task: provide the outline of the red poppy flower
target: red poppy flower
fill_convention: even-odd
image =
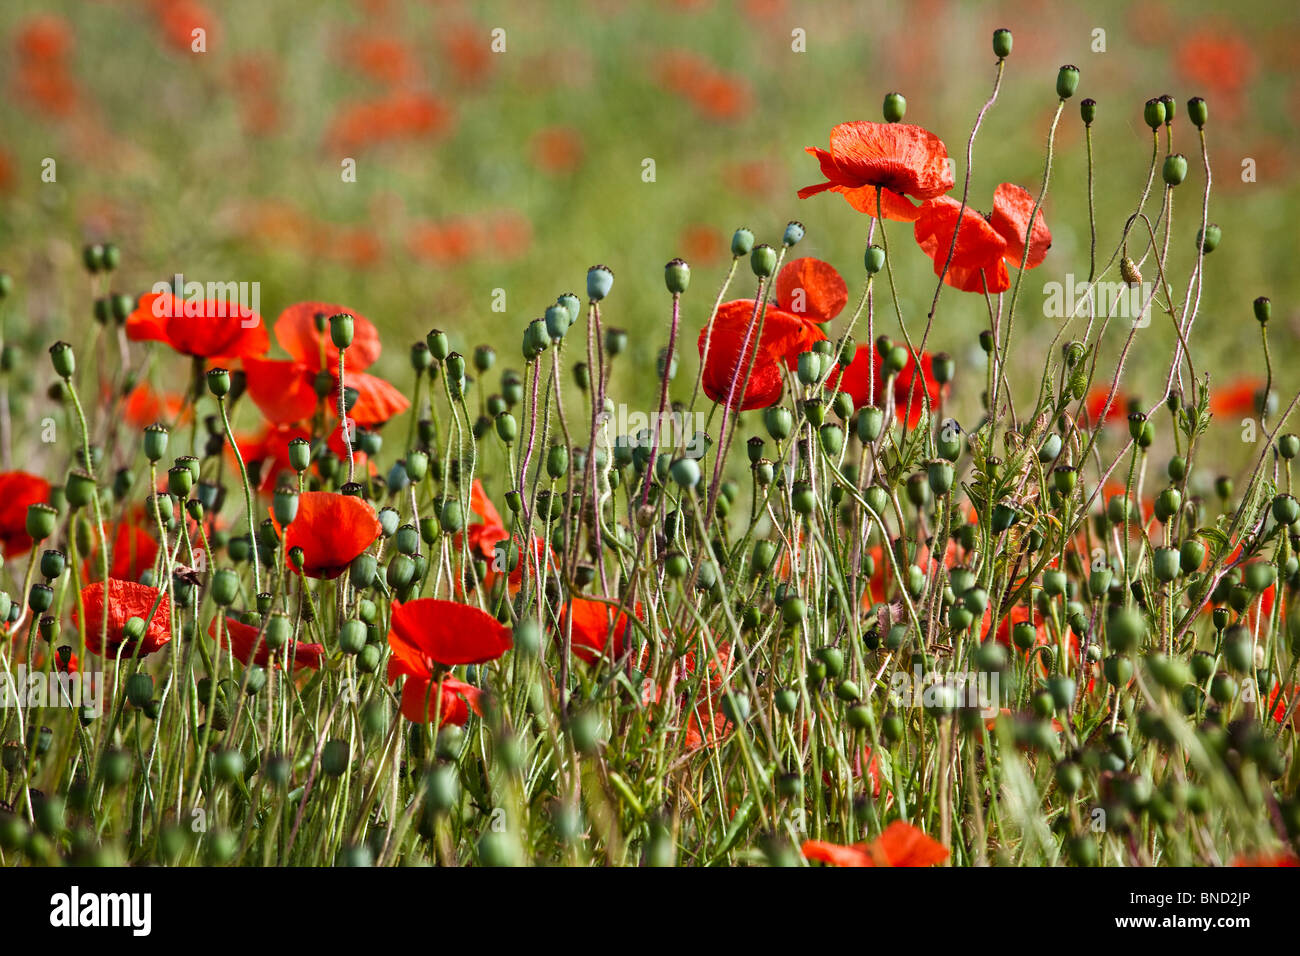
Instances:
[[[832,375],[828,383],[829,387],[847,392],[853,399],[855,407],[870,405],[884,408],[886,379],[880,354],[873,346],[864,345],[857,348],[853,361],[836,376]],[[938,401],[942,391],[940,384],[933,377],[932,358],[929,352],[921,352],[922,377],[916,384],[915,365],[909,356],[907,364],[894,378],[893,393],[896,414],[900,420],[905,418],[909,427],[915,426],[925,408],[927,393],[931,405]]]
[[[511,631],[492,616],[475,607],[445,600],[422,598],[394,607],[388,640],[392,651],[388,671],[389,683],[404,675],[401,708],[403,715],[413,722],[427,723],[438,711],[441,723],[463,724],[468,718],[469,709],[480,712],[481,690],[447,675],[443,669],[464,664],[481,664],[501,657],[512,645]]]
[[[571,648],[574,654],[589,665],[602,656],[610,660],[617,660],[621,658],[626,647],[626,633],[629,623],[626,614],[619,612],[615,621],[616,609],[604,602],[574,597],[566,607],[560,627],[567,629],[572,622]],[[640,609],[638,605],[637,612],[639,617]]]
[[[221,645],[229,647],[237,660],[246,665],[250,663],[266,667],[270,658],[270,652],[264,640],[259,641],[260,627],[247,624],[227,616],[225,629],[221,637]],[[300,642],[285,651],[282,658],[292,653],[292,659],[295,666],[319,669],[325,649],[321,644]],[[218,622],[215,617],[209,627],[208,633],[214,640],[218,639]],[[281,666],[278,660],[276,667]]]
[[[726,402],[734,375],[739,371],[733,407],[742,410],[767,407],[779,401],[783,388],[782,366],[797,359],[799,354],[810,349],[813,341],[826,337],[817,327],[780,308],[767,307],[763,321],[761,338],[755,329],[742,358],[741,353],[754,309],[754,300],[736,300],[721,304],[713,321],[711,334],[707,325],[700,333],[698,347],[705,364],[701,375],[704,392],[715,402]],[[756,352],[747,386],[744,373]],[[705,358],[706,342],[709,352]]]
[[[353,343],[347,350],[345,380],[347,386],[358,391],[358,399],[348,415],[360,426],[371,427],[387,421],[410,406],[406,397],[388,382],[363,372],[379,357],[381,347],[378,332],[373,323],[353,310],[331,303],[303,302],[286,308],[275,322],[275,339],[290,356],[290,360],[254,359],[244,361],[249,396],[270,422],[289,425],[312,417],[322,399],[316,392],[316,378],[322,370],[330,374],[332,395],[337,395],[339,351],[333,344],[328,329],[328,317],[344,312],[353,317]],[[338,409],[335,398],[330,410]]]
[[[848,291],[846,283],[835,268],[828,263],[812,257],[803,257],[787,263],[778,274],[775,285],[775,299],[778,307],[809,322],[822,323],[829,321],[840,313],[848,301]]]
[[[1287,851],[1280,852],[1247,854],[1240,855],[1234,859],[1231,865],[1235,867],[1268,868],[1279,867],[1300,867],[1300,858]]]
[[[331,579],[341,574],[358,555],[365,551],[381,532],[380,523],[372,507],[360,498],[331,492],[317,491],[300,494],[297,515],[284,532],[284,546],[287,552],[296,547],[303,550],[303,571],[308,577]]]
[[[962,211],[960,202],[948,197],[939,197],[924,203],[916,220],[914,236],[924,252],[932,258],[936,275],[944,273],[944,283],[964,291],[998,293],[1010,287],[1007,264],[1020,267],[1027,242],[1030,249],[1025,268],[1034,268],[1042,262],[1051,244],[1051,237],[1040,208],[1031,233],[1028,223],[1036,200],[1022,187],[1003,183],[995,191],[992,215],[986,218],[968,206]],[[956,246],[948,263],[954,232],[958,235]],[[958,227],[958,212],[962,221]]]
[[[107,532],[112,540],[109,578],[136,581],[144,570],[152,567],[159,551],[158,543],[143,526],[124,520]],[[100,578],[100,565],[97,547],[92,547],[83,565],[83,577],[88,581]]]
[[[30,505],[49,501],[50,485],[44,478],[22,471],[0,472],[0,550],[6,558],[25,553],[31,549],[32,542],[26,531],[27,510]]]
[[[125,638],[124,630],[128,620],[137,617],[147,622],[146,632],[140,642],[139,656],[143,657],[158,650],[170,641],[170,603],[166,592],[139,583],[109,578],[107,595],[104,582],[95,582],[82,589],[81,598],[85,611],[85,632],[87,649],[101,656],[116,656],[120,648],[122,658],[135,656],[135,642]],[[107,647],[100,642],[105,619],[107,617]],[[73,620],[77,622],[77,614],[74,609]]]
[[[1122,392],[1111,393],[1109,386],[1095,386],[1085,397],[1084,404],[1088,422],[1106,424],[1127,420],[1129,401],[1128,397]],[[1105,414],[1104,422],[1101,418]]]
[[[184,400],[178,395],[157,392],[147,383],[141,383],[126,394],[122,409],[122,418],[129,424],[136,428],[142,429],[153,423],[171,423],[181,414],[184,407]]]
[[[922,867],[942,863],[950,853],[945,847],[914,826],[903,821],[893,821],[876,841],[847,846],[816,840],[805,841],[802,846],[802,853],[806,859],[836,866],[851,867],[889,866],[894,867]]]
[[[799,189],[798,196],[803,199],[827,190],[841,193],[856,210],[875,216],[877,209],[877,189],[881,189],[880,202],[884,218],[914,222],[919,211],[904,196],[909,196],[922,201],[941,196],[953,187],[955,180],[949,165],[946,147],[938,137],[920,127],[908,124],[857,121],[836,125],[830,133],[830,151],[808,146],[806,151],[818,157],[826,182]]]
[[[1265,384],[1261,379],[1248,377],[1237,379],[1227,384],[1224,388],[1216,390],[1211,394],[1210,407],[1211,414],[1225,416],[1254,416],[1258,413]]]
[[[169,293],[148,293],[139,300],[135,310],[126,320],[125,327],[129,339],[139,341],[161,341],[178,353],[196,357],[216,359],[230,359],[262,355],[269,349],[269,339],[261,316],[244,308],[237,303],[215,300],[196,301],[179,298]]]

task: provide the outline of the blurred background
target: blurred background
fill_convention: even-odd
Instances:
[[[994,79],[991,31],[1004,26],[1015,34],[1001,93],[977,139],[970,203],[987,212],[997,183],[1014,182],[1038,192],[1059,64],[1077,63],[1083,78],[1061,121],[1046,217],[1055,241],[1044,265],[1025,276],[1011,381],[1032,391],[1056,322],[1044,316],[1044,284],[1088,276],[1087,179],[1078,99],[1100,102],[1094,132],[1099,258],[1107,261],[1146,181],[1152,139],[1141,115],[1146,99],[1169,92],[1179,102],[1173,148],[1189,154],[1191,173],[1176,193],[1170,268],[1181,297],[1194,256],[1204,176],[1186,99],[1205,97],[1214,185],[1209,210],[1224,239],[1208,260],[1193,356],[1225,396],[1215,431],[1233,438],[1265,374],[1252,299],[1271,296],[1275,392],[1285,406],[1297,384],[1297,176],[1300,16],[1293,2],[1221,4],[1143,0],[1134,3],[712,0],[529,3],[372,0],[6,0],[0,7],[0,266],[16,280],[5,319],[10,340],[37,350],[59,335],[75,341],[93,321],[82,244],[113,239],[123,251],[114,289],[136,295],[177,272],[192,280],[257,282],[268,322],[290,303],[312,298],[353,307],[379,324],[387,349],[376,370],[408,389],[407,346],[437,326],[463,351],[488,342],[515,368],[523,328],[563,291],[582,291],[587,266],[605,262],[618,276],[605,320],[632,333],[614,393],[625,401],[652,403],[655,355],[668,339],[662,263],[680,254],[694,267],[685,303],[681,382],[696,371],[695,341],[729,261],[728,237],[741,224],[775,246],[788,219],[804,221],[808,236],[795,252],[827,259],[844,273],[855,301],[862,282],[861,250],[870,220],[830,193],[800,201],[795,190],[822,179],[806,145],[825,146],[833,124],[880,117],[883,94],[896,89],[908,98],[907,118],[942,137],[964,177],[966,140]],[[945,289],[929,346],[960,359],[953,410],[973,421],[985,380],[975,336],[988,323],[983,297]],[[904,314],[919,335],[936,279],[905,224],[889,224]],[[1155,400],[1174,342],[1168,321],[1158,317],[1138,334],[1125,390]],[[887,298],[879,300],[878,332],[898,333]],[[153,374],[182,379],[182,361],[162,357]],[[752,275],[743,267],[731,297],[753,296]],[[1127,326],[1108,334],[1108,355],[1117,352]],[[42,182],[45,158],[55,160],[57,182]],[[505,290],[505,312],[492,311],[496,289]],[[345,160],[355,160],[355,182],[344,181]],[[29,363],[41,383],[48,363]]]

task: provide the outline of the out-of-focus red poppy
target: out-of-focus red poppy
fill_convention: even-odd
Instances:
[[[602,657],[612,661],[620,659],[626,648],[626,633],[629,623],[627,615],[600,601],[574,597],[566,607],[561,620],[561,635],[571,622],[572,627],[571,644],[572,654],[590,665]],[[637,612],[639,617],[640,609],[638,605]]]
[[[73,40],[71,25],[65,18],[54,14],[40,14],[32,17],[23,22],[15,32],[15,44],[21,59],[46,62],[61,59],[72,50]]]
[[[534,134],[530,142],[530,152],[537,167],[544,172],[557,175],[572,172],[580,166],[584,155],[581,131],[571,127],[547,127]]]
[[[439,34],[444,60],[452,66],[456,78],[464,84],[475,84],[483,80],[491,70],[493,56],[491,45],[492,36],[488,30],[473,23],[465,22],[441,27]]]
[[[796,360],[799,354],[810,349],[813,342],[826,336],[816,325],[805,322],[801,317],[772,306],[766,308],[760,336],[756,327],[746,349],[745,341],[752,317],[755,324],[754,300],[736,300],[721,304],[712,324],[701,331],[698,341],[699,352],[705,363],[702,373],[702,386],[707,396],[715,402],[726,403],[734,376],[738,373],[737,386],[731,402],[733,408],[741,410],[767,407],[779,401],[783,388],[782,367]],[[752,358],[753,366],[747,385],[744,378]]]
[[[342,60],[350,67],[376,81],[387,84],[398,84],[413,77],[416,73],[416,57],[410,45],[397,35],[376,30],[363,30],[352,34],[344,39]]]
[[[1210,409],[1212,414],[1224,416],[1254,416],[1258,414],[1265,386],[1262,380],[1251,377],[1234,379],[1222,388],[1211,392]]]
[[[372,507],[360,498],[331,492],[317,491],[300,494],[297,515],[284,531],[283,541],[286,553],[296,547],[303,550],[303,573],[309,577],[331,579],[342,573],[356,557],[366,550],[381,533],[380,523]]]
[[[147,626],[139,647],[139,656],[146,656],[158,650],[170,641],[170,602],[166,592],[139,583],[109,578],[107,589],[104,582],[95,582],[82,589],[81,598],[85,613],[85,636],[87,649],[101,656],[115,656],[120,650],[123,658],[136,655],[135,642],[126,638],[125,629],[127,622],[135,616],[146,622]],[[107,646],[101,642],[101,633],[107,619]],[[73,611],[73,621],[78,622],[77,612]]]
[[[109,577],[117,580],[137,581],[144,570],[152,567],[160,546],[145,528],[131,521],[121,521],[106,531],[112,541]],[[100,564],[97,546],[93,546],[83,565],[83,578],[89,582],[100,577]]]
[[[50,484],[42,477],[21,471],[0,472],[0,550],[7,559],[31,550],[32,542],[26,531],[27,512],[30,505],[48,502],[50,491]]]
[[[1196,31],[1185,37],[1178,45],[1175,56],[1178,67],[1188,78],[1209,94],[1216,93],[1231,99],[1237,97],[1244,89],[1255,72],[1255,55],[1251,44],[1226,24],[1216,24]]]
[[[847,392],[853,399],[855,407],[863,407],[870,404],[883,408],[887,396],[883,360],[875,347],[864,345],[857,348],[852,362],[838,374],[832,374],[828,383],[831,388]],[[933,377],[931,353],[921,352],[922,375],[918,381],[915,371],[916,364],[909,355],[907,365],[894,377],[893,396],[896,416],[907,421],[909,427],[915,426],[926,406],[927,395],[931,405],[937,402],[942,393],[942,387]]]
[[[1129,399],[1123,392],[1117,391],[1112,395],[1109,386],[1096,386],[1088,392],[1084,402],[1087,420],[1094,424],[1107,424],[1126,421],[1128,413]],[[1102,422],[1103,412],[1105,417]]]
[[[1300,691],[1300,685],[1293,685],[1285,690],[1279,683],[1271,691],[1267,708],[1273,720],[1280,724],[1286,722],[1288,712],[1290,709],[1290,723],[1300,730],[1300,708],[1291,709],[1293,700]],[[1261,608],[1261,614],[1266,613]]]
[[[193,300],[180,298],[168,293],[147,293],[138,302],[136,308],[126,320],[125,327],[129,339],[137,341],[161,341],[180,354],[211,359],[230,359],[261,356],[269,349],[269,338],[261,316],[236,303],[219,300]]]
[[[259,640],[260,628],[227,616],[224,632],[220,635],[221,645],[229,647],[237,660],[246,665],[252,663],[262,667],[267,666],[270,660],[270,652],[264,640]],[[276,666],[280,668],[282,660],[291,657],[295,667],[319,669],[325,649],[320,643],[296,643],[277,656]],[[214,640],[218,640],[218,622],[215,617],[209,627],[208,633]]]
[[[944,274],[944,283],[963,291],[998,293],[1010,288],[1007,265],[1020,266],[1028,243],[1029,253],[1025,268],[1034,268],[1042,262],[1051,244],[1051,235],[1039,208],[1031,234],[1028,223],[1036,200],[1022,187],[1003,183],[995,191],[992,213],[987,219],[969,206],[962,211],[960,202],[944,195],[929,201],[922,206],[914,227],[915,240],[933,261],[935,275]],[[955,232],[958,239],[949,265],[948,257]]]
[[[788,262],[778,274],[775,285],[775,298],[779,308],[814,323],[823,323],[832,319],[842,311],[848,300],[847,285],[836,269],[828,263],[812,257],[804,257]]]
[[[938,137],[921,127],[908,124],[856,121],[837,125],[831,130],[829,151],[809,146],[806,151],[817,157],[827,181],[800,189],[797,195],[804,198],[829,190],[842,194],[854,209],[875,216],[877,211],[877,189],[882,190],[879,201],[884,218],[915,222],[919,210],[904,197],[925,201],[940,196],[952,188],[955,181],[949,165],[946,147]]]
[[[16,78],[19,95],[43,112],[62,117],[71,114],[77,105],[78,91],[67,61],[73,42],[72,29],[67,20],[56,15],[38,15],[27,20],[20,26],[16,34],[17,70]]]
[[[207,9],[195,0],[153,0],[152,5],[157,24],[167,44],[177,51],[183,53],[193,53],[195,41],[194,30],[203,30],[204,49],[210,52],[213,48],[215,22]]]
[[[683,50],[669,50],[660,55],[656,63],[656,72],[661,85],[689,100],[702,114],[713,119],[725,121],[739,119],[752,108],[753,98],[752,91],[745,78],[727,73],[699,54]]]
[[[169,393],[158,393],[147,383],[142,382],[134,387],[126,394],[122,407],[122,418],[131,426],[142,429],[153,423],[170,424],[177,420],[184,406],[184,402],[181,396]]]
[[[1239,855],[1233,861],[1231,865],[1235,867],[1268,868],[1279,867],[1300,867],[1300,858],[1285,850],[1271,853],[1265,852]]]
[[[726,239],[717,228],[707,224],[698,223],[686,226],[679,239],[679,247],[682,251],[682,256],[689,262],[701,265],[708,265],[722,261],[726,247]]]
[[[801,847],[805,859],[843,867],[921,867],[935,865],[947,859],[949,852],[944,846],[916,827],[903,821],[893,821],[876,841],[848,846],[816,840],[805,841]]]
[[[397,89],[370,100],[352,103],[344,107],[331,123],[326,139],[333,149],[351,150],[387,141],[413,140],[440,134],[450,129],[453,117],[451,108],[433,95],[412,90]]]
[[[406,719],[419,723],[427,723],[439,712],[441,724],[464,724],[471,709],[479,713],[481,690],[447,675],[446,668],[466,664],[481,664],[501,657],[512,645],[511,632],[492,616],[477,608],[452,601],[422,598],[394,608],[388,640],[392,651],[388,671],[390,684],[403,675],[406,679],[402,692],[401,710]]]

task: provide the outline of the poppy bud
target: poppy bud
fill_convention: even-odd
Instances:
[[[605,342],[607,350],[611,356],[620,354],[626,351],[629,339],[626,330],[618,328],[611,328],[607,330]]]
[[[462,510],[459,502],[454,499],[447,499],[443,504],[440,510],[439,520],[442,531],[449,534],[458,533],[462,528],[464,523]]]
[[[290,465],[295,471],[302,473],[310,466],[311,452],[310,444],[307,439],[296,437],[288,442],[288,458]]]
[[[1254,300],[1253,305],[1254,313],[1257,320],[1261,325],[1266,324],[1269,320],[1271,316],[1271,302],[1269,298],[1261,296]]]
[[[31,585],[28,598],[28,607],[37,615],[42,614],[50,608],[53,602],[54,592],[52,588],[42,582]]]
[[[603,300],[610,292],[614,279],[613,272],[607,266],[597,265],[590,268],[587,273],[587,295],[589,300],[595,302]]]
[[[214,573],[211,583],[211,594],[216,604],[221,607],[229,607],[239,594],[239,579],[235,571],[229,568],[221,568]]]
[[[827,455],[833,458],[837,458],[842,450],[844,442],[844,432],[839,426],[832,423],[828,423],[821,426],[818,433],[821,447]]]
[[[411,366],[418,376],[431,366],[432,362],[432,356],[425,342],[421,341],[415,343],[411,346],[409,355]]]
[[[857,432],[859,439],[865,443],[874,442],[880,435],[883,429],[884,421],[884,415],[883,410],[875,406],[867,406],[859,411],[857,422]]]
[[[49,351],[55,372],[65,381],[70,380],[75,372],[75,357],[72,346],[68,343],[63,341],[59,341],[50,347]]]
[[[450,353],[449,339],[446,333],[441,330],[435,329],[426,334],[426,344],[433,358],[439,361],[445,360]]]
[[[1171,126],[1175,117],[1176,107],[1176,102],[1171,94],[1164,94],[1159,98],[1165,109],[1165,126]]]
[[[25,528],[27,535],[35,541],[43,540],[49,537],[54,531],[58,516],[58,512],[48,504],[36,503],[28,506]]]
[[[1272,510],[1274,517],[1279,524],[1286,526],[1293,524],[1300,518],[1300,501],[1288,494],[1279,494],[1272,500]]]
[[[993,50],[996,56],[1000,59],[1004,59],[1010,55],[1013,45],[1013,36],[1010,30],[1004,28],[995,30],[993,34]]]
[[[867,247],[864,256],[864,266],[868,275],[875,275],[884,269],[886,262],[886,257],[885,250],[879,245],[872,244]]]
[[[896,123],[902,120],[906,111],[906,101],[904,96],[897,92],[892,92],[885,95],[882,110],[884,118],[888,123]]]
[[[902,371],[907,366],[910,356],[908,349],[904,346],[895,346],[884,356],[883,367],[886,374],[892,376]]]
[[[1182,501],[1181,494],[1176,487],[1169,487],[1160,493],[1154,501],[1154,515],[1162,522],[1168,522],[1181,508]]]
[[[1198,129],[1202,129],[1207,121],[1208,117],[1208,108],[1205,100],[1200,97],[1192,97],[1187,104],[1188,114],[1189,118]]]
[[[331,342],[340,350],[344,350],[351,346],[354,336],[354,317],[345,313],[338,313],[329,318]]]
[[[494,420],[497,433],[503,442],[511,444],[517,439],[518,427],[516,419],[508,412],[501,412]]]
[[[568,449],[562,444],[551,445],[548,452],[546,462],[546,468],[548,476],[553,479],[563,478],[568,471],[569,463]]]
[[[734,232],[730,246],[733,257],[739,258],[750,254],[754,246],[754,235],[748,228],[740,227]]]
[[[273,496],[272,509],[277,522],[283,527],[293,522],[297,515],[299,500],[297,490],[289,486],[280,486],[275,489]]]
[[[753,248],[751,255],[751,269],[758,278],[767,278],[772,276],[775,271],[777,260],[777,251],[767,244],[761,244]]]
[[[799,382],[806,386],[812,386],[820,379],[822,371],[821,356],[817,353],[809,351],[798,354],[797,360],[797,374]]]
[[[951,462],[945,459],[936,459],[927,463],[927,478],[930,488],[935,495],[942,495],[951,490],[955,475],[955,471]]]
[[[1187,175],[1188,167],[1186,156],[1180,154],[1171,154],[1165,159],[1162,171],[1162,175],[1166,184],[1173,186],[1181,185]]]
[[[1144,119],[1147,125],[1154,131],[1164,124],[1166,115],[1164,103],[1158,98],[1152,98],[1147,100],[1144,106]]]
[[[1220,475],[1215,480],[1214,484],[1216,493],[1220,498],[1226,500],[1232,496],[1234,488],[1234,483],[1230,476]]]
[[[763,415],[764,423],[770,436],[777,441],[781,441],[788,437],[793,427],[793,417],[789,409],[782,406],[774,405],[764,409]]]
[[[701,477],[699,463],[693,458],[680,458],[673,462],[670,468],[670,472],[673,479],[678,485],[684,489],[694,488],[699,482]]]
[[[1278,450],[1282,457],[1288,460],[1294,459],[1300,452],[1300,437],[1292,433],[1289,433],[1280,437],[1278,444]]]
[[[1222,233],[1220,226],[1214,223],[1210,223],[1203,230],[1198,230],[1197,241],[1199,248],[1205,253],[1213,252],[1217,247],[1221,241]]]
[[[590,386],[590,374],[588,366],[585,362],[576,362],[573,367],[573,372],[575,383],[581,391],[586,392]]]
[[[832,408],[836,415],[843,421],[848,421],[853,414],[854,408],[852,396],[848,392],[842,391],[837,391],[832,400]]]
[[[1080,75],[1077,67],[1072,65],[1064,65],[1059,70],[1056,85],[1057,95],[1063,100],[1068,99],[1073,96],[1077,89]]]
[[[209,391],[217,398],[222,398],[229,393],[231,385],[230,372],[223,368],[214,368],[207,371],[206,380]]]
[[[805,228],[803,224],[796,220],[791,220],[786,227],[783,236],[783,245],[788,248],[797,244],[805,236]]]

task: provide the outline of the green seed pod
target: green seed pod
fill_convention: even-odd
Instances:
[[[1097,111],[1097,100],[1090,98],[1086,98],[1080,102],[1080,110],[1081,118],[1086,127],[1091,126],[1096,117]]]
[[[665,265],[665,281],[667,289],[672,295],[677,296],[686,292],[689,286],[690,278],[690,267],[687,262],[679,258],[674,258]]]
[[[748,228],[740,227],[734,233],[730,245],[731,252],[734,258],[738,258],[749,255],[754,247],[754,235]]]
[[[287,526],[295,520],[298,511],[299,497],[296,489],[290,486],[278,486],[273,495],[272,510],[277,522],[283,527]]]
[[[347,740],[333,739],[326,742],[321,752],[321,769],[329,776],[341,776],[347,769],[350,759],[350,746]]]
[[[886,254],[884,248],[878,245],[872,244],[867,247],[864,256],[864,266],[868,276],[874,276],[883,270],[885,266]]]
[[[1204,229],[1198,230],[1197,243],[1202,252],[1207,254],[1213,252],[1218,246],[1222,237],[1222,231],[1219,225],[1214,223],[1209,223]]]
[[[1208,117],[1208,108],[1205,100],[1200,97],[1193,97],[1187,101],[1188,116],[1191,121],[1198,129],[1202,129],[1207,121]]]
[[[1166,113],[1164,104],[1160,98],[1152,98],[1147,100],[1144,106],[1144,120],[1151,129],[1156,130],[1165,123],[1165,117]]]
[[[771,277],[775,272],[778,256],[776,250],[769,245],[764,243],[754,247],[750,255],[751,268],[755,276],[764,279]]]
[[[1156,498],[1154,504],[1154,511],[1156,518],[1162,522],[1167,522],[1179,512],[1182,502],[1181,494],[1177,488],[1172,486],[1163,490]]]
[[[569,455],[567,447],[561,444],[555,444],[550,447],[546,460],[546,468],[548,476],[553,479],[561,479],[567,474],[569,466]]]
[[[337,349],[344,350],[351,346],[354,336],[354,317],[345,313],[339,313],[329,317],[330,336],[332,342]]]
[[[439,521],[442,531],[448,534],[455,534],[462,530],[464,523],[463,512],[459,501],[450,498],[443,502],[440,510]]]
[[[168,443],[169,434],[167,427],[159,423],[155,423],[145,427],[143,431],[143,448],[146,458],[152,462],[157,462],[165,455]]]
[[[882,110],[885,121],[889,123],[896,123],[902,120],[906,111],[906,101],[902,94],[896,92],[892,92],[885,95]]]
[[[802,240],[806,232],[804,224],[796,220],[791,220],[787,224],[783,234],[782,244],[788,249]]]
[[[1277,570],[1276,566],[1266,561],[1257,561],[1246,565],[1243,576],[1245,586],[1255,594],[1260,594],[1275,583],[1277,576]]]
[[[838,458],[843,448],[844,442],[844,431],[837,425],[830,422],[821,426],[818,433],[820,444],[824,452],[831,458]]]
[[[25,528],[27,535],[35,541],[41,541],[53,535],[58,517],[58,512],[48,504],[38,503],[27,506]]]
[[[408,523],[401,526],[396,532],[394,538],[394,546],[398,552],[408,555],[415,555],[419,549],[420,536],[416,527]]]
[[[1198,570],[1204,562],[1207,552],[1206,545],[1201,541],[1190,537],[1180,545],[1180,565],[1183,573],[1191,573]]]
[[[598,302],[606,298],[611,290],[614,279],[614,275],[611,269],[603,265],[596,265],[589,268],[586,282],[588,299],[593,302]]]
[[[1166,583],[1173,581],[1181,573],[1180,554],[1177,549],[1170,547],[1159,547],[1153,550],[1152,560],[1153,570],[1158,581]]]
[[[367,627],[361,620],[348,620],[342,624],[337,635],[338,647],[343,653],[351,655],[359,654],[367,644]]]
[[[1145,617],[1138,612],[1128,608],[1117,608],[1109,617],[1106,623],[1106,637],[1110,649],[1117,653],[1127,653],[1138,649],[1148,632]]]
[[[1004,59],[1011,54],[1013,43],[1013,37],[1011,31],[1007,29],[996,29],[993,34],[993,50],[996,56],[1000,59]]]
[[[213,368],[208,370],[205,376],[207,386],[212,395],[218,398],[222,398],[229,394],[231,387],[231,379],[230,372],[223,368]]]
[[[210,592],[216,604],[221,607],[228,607],[233,604],[239,593],[239,579],[237,573],[229,568],[221,568],[214,573],[211,581]]]
[[[1275,519],[1280,525],[1289,526],[1300,520],[1300,501],[1288,494],[1279,494],[1272,500],[1272,512]]]
[[[774,405],[764,409],[763,418],[765,426],[769,434],[774,440],[781,441],[789,436],[793,428],[793,416],[788,408],[782,406]]]
[[[871,443],[878,439],[883,430],[884,420],[884,411],[876,406],[867,406],[859,410],[857,417],[857,433],[860,440],[865,443]]]
[[[1187,158],[1181,154],[1171,154],[1164,160],[1162,175],[1166,184],[1170,186],[1178,186],[1185,180],[1188,169]]]
[[[386,571],[386,581],[391,588],[400,590],[408,586],[415,579],[416,564],[412,557],[398,552],[391,559]]]
[[[938,459],[927,462],[927,479],[931,490],[937,497],[946,494],[951,490],[955,477],[955,470],[952,462],[942,459]]]
[[[1056,85],[1057,95],[1063,100],[1071,98],[1077,90],[1080,75],[1078,68],[1072,65],[1064,65],[1059,69]]]
[[[679,486],[685,489],[693,488],[699,483],[701,475],[699,464],[694,458],[681,458],[671,463],[670,472],[673,479]]]
[[[54,369],[57,375],[65,381],[70,380],[75,373],[76,364],[73,348],[68,342],[59,341],[50,347],[49,352]]]

